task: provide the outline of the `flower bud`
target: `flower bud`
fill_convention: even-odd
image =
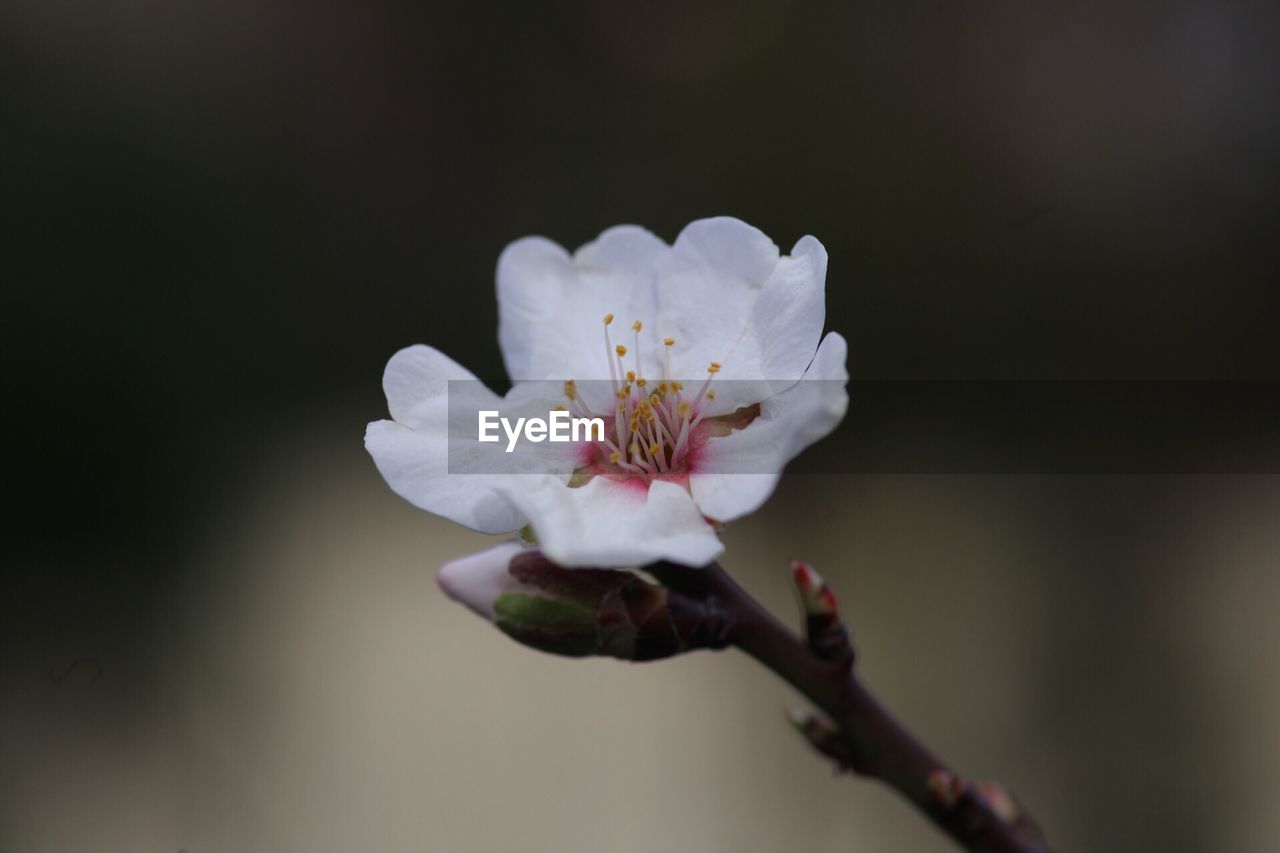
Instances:
[[[439,586],[448,595],[495,624],[499,629],[520,643],[550,653],[571,656],[608,656],[637,661],[668,657],[691,649],[723,646],[723,621],[713,605],[685,598],[626,571],[598,569],[569,569],[553,564],[538,551],[515,543],[508,543],[447,563],[438,573]]]
[[[820,575],[810,566],[802,561],[793,559],[791,565],[793,583],[803,610],[807,616],[837,615],[838,607],[835,596]]]
[[[852,666],[854,654],[847,628],[840,617],[838,604],[834,593],[821,577],[810,565],[794,559],[791,564],[792,581],[805,618],[805,632],[808,645],[817,656],[835,665],[846,667]]]
[[[853,752],[848,742],[830,720],[823,716],[806,709],[797,708],[786,711],[787,719],[796,731],[810,743],[816,750],[834,761],[838,772],[865,772],[865,768],[855,760]]]
[[[934,801],[942,808],[948,810],[956,808],[968,791],[968,786],[964,780],[946,770],[939,768],[930,772],[926,781],[926,785]]]
[[[445,594],[487,619],[494,619],[494,602],[515,583],[508,570],[511,560],[524,549],[516,542],[506,542],[477,553],[453,560],[442,566],[437,574],[437,584]]]
[[[993,812],[1003,821],[1010,824],[1017,824],[1022,816],[1021,809],[1016,800],[1002,785],[994,781],[980,781],[976,785],[979,794]]]

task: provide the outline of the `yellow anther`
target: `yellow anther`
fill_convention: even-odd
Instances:
[[[554,411],[566,411],[566,408],[562,405],[556,405],[553,410]]]
[[[627,371],[626,377],[629,382],[635,382],[637,378],[635,371]]]
[[[714,390],[708,390],[706,394],[707,399],[710,400],[715,399],[716,393]]]
[[[681,402],[678,407],[678,413],[681,418],[688,418],[690,411],[690,404],[687,402]]]
[[[648,449],[651,456],[657,456],[660,450],[660,445],[656,443],[651,443]]]
[[[641,388],[645,387],[648,381],[643,377],[641,377],[636,380],[636,385]]]
[[[660,405],[660,398],[658,394],[654,393],[649,398],[649,402],[652,406],[656,406]]]
[[[666,382],[661,382],[658,387],[658,393],[659,393],[664,395],[668,393],[669,387]]]
[[[708,368],[708,372],[713,374],[719,372],[721,368],[720,363],[712,361]]]
[[[638,332],[642,331],[642,324],[640,320],[636,320],[631,327],[633,331]]]
[[[603,319],[603,324],[607,326],[611,324],[615,316],[611,313],[607,313]]]
[[[673,381],[671,386],[673,391],[678,392],[684,389],[683,384],[677,381]]]
[[[617,464],[621,459],[621,454],[615,451],[610,454],[609,459],[610,463]]]
[[[668,337],[663,339],[663,344],[668,347],[674,346],[675,342],[675,338]]]
[[[576,384],[574,380],[568,380],[564,382],[564,393],[568,399],[573,400],[576,398]]]
[[[623,345],[619,344],[615,348],[616,353],[620,358],[625,356],[627,352],[627,348]]]

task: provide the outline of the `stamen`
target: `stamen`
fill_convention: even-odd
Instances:
[[[670,432],[659,418],[651,421],[653,425],[656,436],[661,442],[672,445],[674,450],[674,440]]]
[[[675,444],[673,452],[673,459],[680,458],[690,431],[690,421],[686,419],[682,422],[680,434]]]
[[[690,423],[690,429],[696,428],[701,422],[706,414],[706,410],[700,410]],[[708,401],[713,400],[716,395],[716,391],[713,389],[707,391],[706,396]]]
[[[625,460],[620,452],[619,447],[607,441],[604,442],[610,452],[608,458],[609,462],[627,471],[643,474],[643,470]]]
[[[620,344],[615,347],[614,351],[617,357],[617,371],[619,376],[625,376],[627,372],[623,359],[628,350],[625,346]],[[611,365],[611,370],[613,369]]]
[[[613,359],[611,354],[612,346],[608,327],[612,323],[614,315],[608,312],[603,319],[605,343],[606,343],[606,358],[609,364],[611,380],[611,388],[616,390],[618,376],[615,370]]]
[[[712,380],[715,372],[709,369],[707,378],[701,386],[692,404],[694,408],[698,407],[707,391]],[[713,364],[718,370],[719,365]]]
[[[612,387],[616,399],[612,435],[596,440],[599,456],[592,456],[596,463],[612,466],[613,476],[623,472],[648,479],[681,469],[685,465],[695,430],[708,412],[702,401],[715,400],[716,392],[709,387],[722,368],[721,362],[711,361],[696,396],[690,401],[682,397],[684,384],[672,378],[671,353],[677,341],[672,337],[654,338],[662,344],[661,375],[651,387],[643,373],[640,336],[645,324],[638,318],[630,325],[635,339],[632,345],[613,344],[610,331],[615,315],[608,312],[602,320]],[[563,382],[568,411],[587,417],[592,416],[573,379]],[[635,359],[633,370],[627,367],[628,356]],[[556,411],[565,411],[566,405],[557,405]]]
[[[630,449],[634,463],[642,469],[645,473],[650,475],[654,473],[654,466],[642,455],[640,446],[636,443],[632,443]]]
[[[642,367],[640,357],[640,332],[643,326],[640,320],[637,320],[633,323],[632,328],[634,335],[634,352],[636,368],[637,373],[641,371]]]
[[[659,445],[659,451],[656,457],[656,461],[660,471],[665,473],[670,469],[667,461],[666,450],[663,446]]]

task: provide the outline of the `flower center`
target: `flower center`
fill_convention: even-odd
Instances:
[[[580,483],[598,474],[620,479],[639,478],[648,481],[658,478],[680,478],[689,471],[692,454],[696,451],[708,401],[714,400],[716,391],[709,386],[722,365],[712,361],[706,369],[706,377],[694,395],[686,395],[684,384],[672,378],[670,366],[671,352],[677,342],[671,337],[662,338],[662,378],[654,382],[643,376],[640,355],[642,321],[636,320],[631,327],[634,335],[632,348],[613,342],[609,331],[615,315],[609,313],[603,319],[605,353],[610,369],[610,385],[615,401],[612,413],[595,413],[581,396],[574,380],[563,383],[569,411],[577,417],[602,417],[606,424],[604,440],[589,443],[584,453],[583,466],[573,480]]]

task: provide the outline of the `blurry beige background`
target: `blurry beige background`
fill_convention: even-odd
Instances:
[[[119,661],[103,659],[103,675],[76,671],[42,691],[7,690],[0,721],[6,849],[27,853],[419,850],[942,851],[951,848],[893,794],[875,784],[838,776],[787,729],[780,708],[797,700],[781,682],[736,652],[701,653],[654,664],[558,659],[519,647],[435,589],[433,568],[490,540],[408,507],[384,487],[359,445],[359,429],[313,431],[300,424],[269,446],[261,477],[226,501],[218,535],[185,555],[188,581],[167,602],[155,641],[163,664],[152,689],[123,712],[109,687]],[[726,564],[774,611],[795,621],[784,569],[793,553],[820,566],[846,602],[866,678],[904,719],[967,774],[999,778],[1029,802],[1060,850],[1211,849],[1269,853],[1280,832],[1273,801],[1280,790],[1280,664],[1276,660],[1280,484],[1275,478],[799,477],[790,478],[764,511],[729,528]],[[1073,510],[1102,503],[1107,517],[1071,522]],[[39,681],[45,674],[33,663],[6,676]]]

